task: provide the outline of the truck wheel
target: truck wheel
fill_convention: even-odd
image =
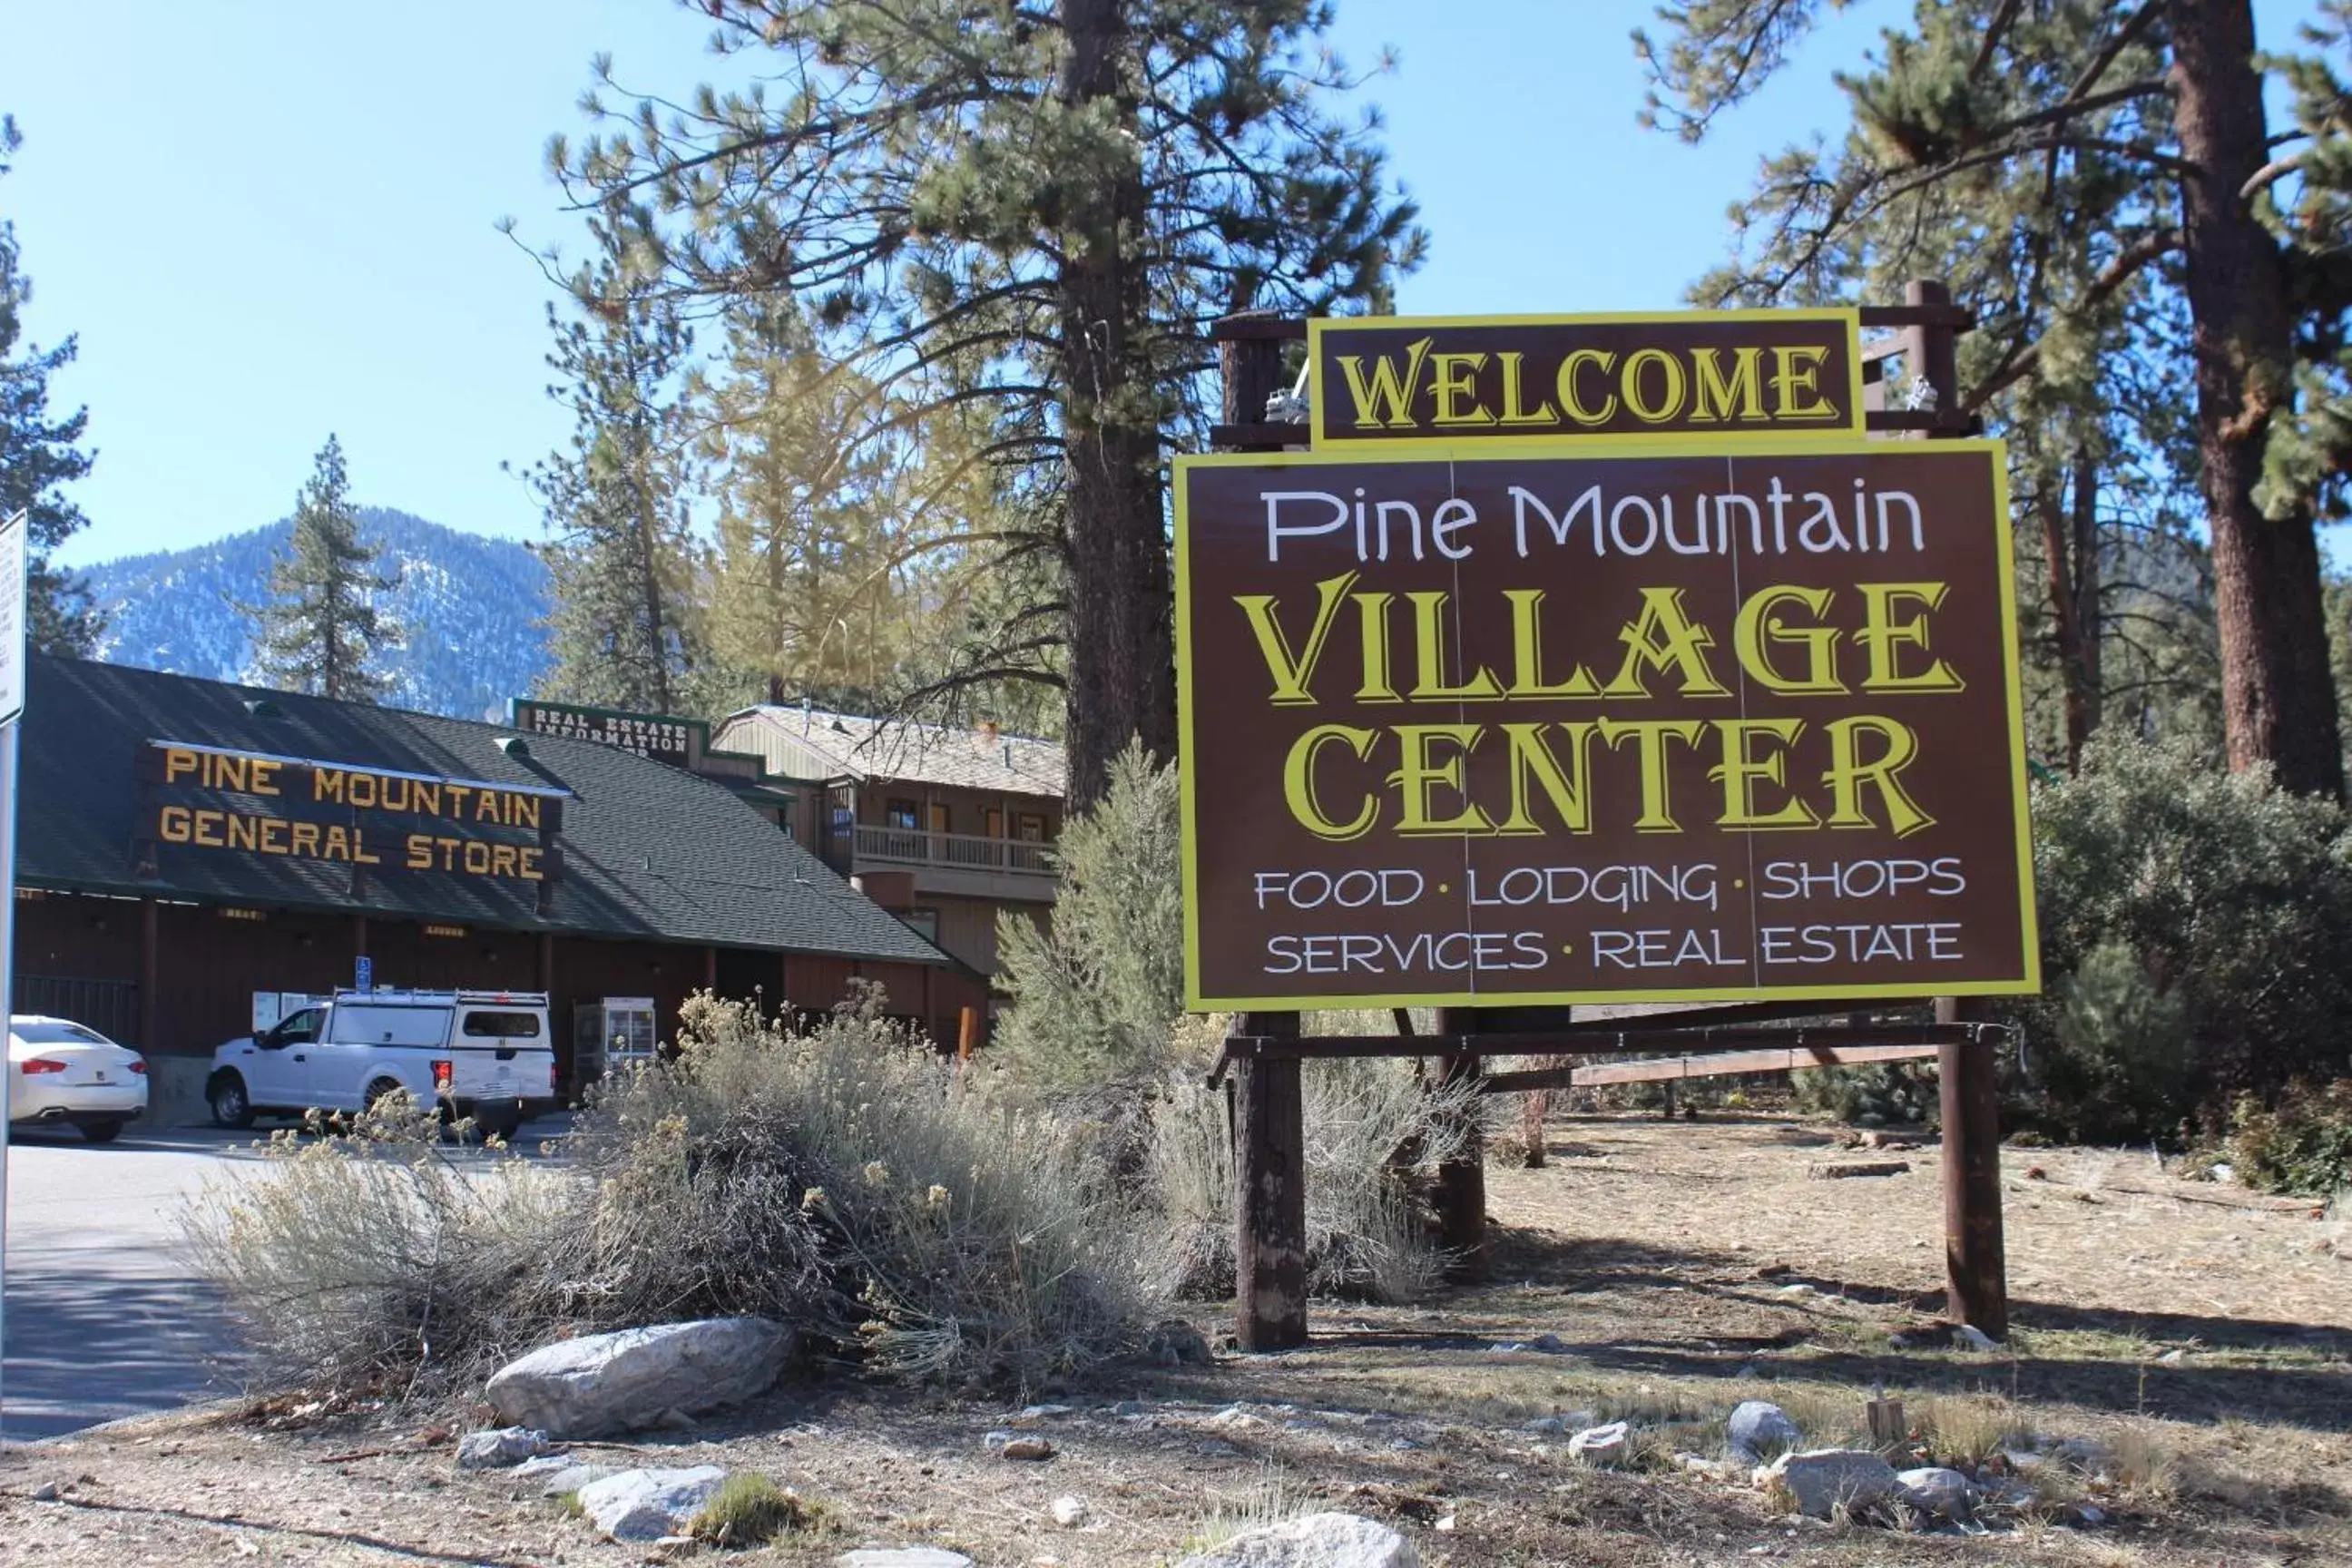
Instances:
[[[478,1108],[471,1113],[477,1135],[486,1140],[492,1137],[510,1142],[519,1131],[523,1121],[519,1107]]]
[[[384,1078],[371,1081],[363,1095],[363,1104],[370,1112],[377,1111],[387,1098],[404,1091],[406,1087],[395,1079]]]
[[[237,1129],[248,1128],[253,1124],[255,1113],[241,1077],[234,1072],[226,1072],[215,1078],[208,1086],[207,1098],[215,1124],[224,1128]]]
[[[107,1143],[115,1141],[124,1128],[124,1121],[109,1119],[80,1123],[79,1131],[86,1141],[95,1143]]]

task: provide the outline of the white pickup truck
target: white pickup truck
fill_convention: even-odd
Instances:
[[[298,1009],[269,1028],[215,1047],[206,1091],[215,1121],[225,1127],[248,1127],[257,1115],[301,1116],[308,1111],[356,1112],[397,1089],[406,1089],[420,1106],[443,1108],[452,1117],[471,1117],[479,1131],[510,1138],[524,1121],[555,1107],[556,1069],[544,993],[460,991],[345,990],[325,1002]]]

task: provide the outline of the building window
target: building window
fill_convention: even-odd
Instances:
[[[946,834],[950,832],[950,816],[949,803],[935,801],[929,805],[929,831],[936,834]]]
[[[899,829],[916,829],[918,826],[918,803],[911,799],[893,797],[887,802],[886,823],[888,827]]]
[[[1020,842],[1041,844],[1045,842],[1045,817],[1041,813],[1019,813],[1016,818],[1016,837]]]
[[[992,839],[1004,838],[1005,815],[1003,807],[990,806],[984,810],[984,832],[986,837]]]
[[[900,915],[903,921],[928,942],[937,944],[939,938],[939,913],[935,909],[908,909]]]

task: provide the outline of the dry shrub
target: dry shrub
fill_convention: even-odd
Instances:
[[[1937,1462],[1972,1471],[1981,1468],[1996,1455],[2026,1440],[2030,1434],[2021,1412],[2006,1398],[1983,1396],[1945,1396],[1934,1398],[1927,1404],[1921,1425],[1927,1441]]]
[[[564,1335],[707,1315],[757,1313],[791,1322],[882,1375],[1035,1382],[1074,1371],[1132,1344],[1144,1314],[1135,1289],[1129,1223],[1083,1170],[1061,1122],[993,1103],[921,1042],[880,1021],[870,998],[803,1034],[781,1033],[750,1007],[700,997],[685,1009],[677,1057],[613,1079],[576,1123],[569,1170],[512,1158],[455,1161],[419,1126],[409,1134],[281,1146],[274,1172],[212,1193],[191,1218],[194,1253],[248,1328],[265,1386],[451,1390],[524,1351]]]
[[[1428,1293],[1443,1274],[1446,1258],[1430,1240],[1420,1209],[1419,1191],[1436,1165],[1464,1147],[1466,1119],[1480,1114],[1476,1097],[1465,1089],[1424,1089],[1405,1061],[1394,1058],[1311,1060],[1301,1068],[1309,1289],[1318,1294],[1381,1301],[1406,1301]],[[1153,1213],[1159,1233],[1145,1250],[1147,1283],[1156,1293],[1198,1299],[1218,1299],[1234,1289],[1234,1176],[1225,1099],[1199,1079],[1174,1080],[1156,1108],[1142,1171],[1141,1202]]]

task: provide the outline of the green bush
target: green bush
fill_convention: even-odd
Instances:
[[[1014,1001],[998,1023],[992,1056],[1017,1084],[1050,1096],[1156,1077],[1168,1066],[1171,1027],[1182,1011],[1183,921],[1179,863],[1180,790],[1175,769],[1158,767],[1133,743],[1112,765],[1108,792],[1091,811],[1066,821],[1058,847],[1062,881],[1049,924],[1010,913],[999,919],[1001,977]]]
[[[1939,1087],[1936,1071],[1930,1064],[1892,1063],[1801,1070],[1790,1074],[1791,1099],[1801,1110],[1831,1116],[1848,1124],[1870,1127],[1916,1125],[1936,1121],[1940,1115]]]
[[[2013,1112],[2067,1136],[2170,1137],[2202,1107],[2225,1106],[2240,1093],[2266,1094],[2296,1076],[2334,1077],[2344,1071],[2352,1025],[2352,849],[2343,810],[2330,802],[2277,793],[2259,773],[2230,773],[2195,746],[2103,737],[2087,751],[2080,777],[2034,788],[2035,867],[2048,996],[2015,1009],[2027,1035],[2033,1082],[2020,1089]]]
[[[2250,1096],[2241,1100],[2233,1113],[2228,1149],[2238,1178],[2258,1190],[2326,1198],[2352,1190],[2352,1078],[2325,1085],[2294,1084],[2268,1109]]]
[[[191,1219],[194,1253],[247,1327],[264,1386],[453,1392],[523,1352],[564,1335],[707,1315],[754,1313],[787,1321],[878,1376],[1038,1383],[1076,1370],[1135,1343],[1142,1317],[1129,1220],[1082,1163],[1063,1122],[995,1103],[924,1044],[880,1020],[872,998],[802,1034],[782,1033],[744,1005],[699,998],[685,1009],[676,1058],[617,1076],[576,1122],[568,1171],[514,1158],[457,1163],[427,1139],[342,1139],[294,1146],[274,1173],[214,1192]]]

